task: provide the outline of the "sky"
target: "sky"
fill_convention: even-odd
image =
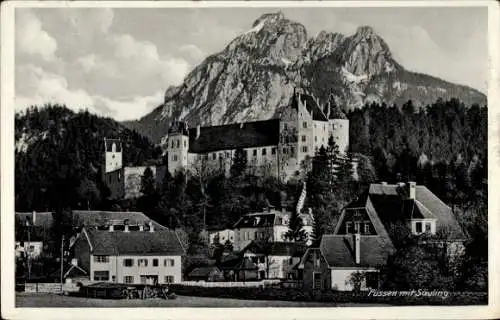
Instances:
[[[455,83],[467,85],[486,93],[488,74],[488,28],[487,8],[431,8],[338,8],[248,8],[16,8],[15,23],[15,74],[16,110],[21,111],[32,105],[42,105],[46,103],[63,103],[75,111],[83,109],[121,121],[141,118],[162,103],[164,92],[169,86],[180,84],[188,73],[209,55],[220,51],[234,38],[248,30],[261,14],[281,10],[286,18],[303,23],[310,38],[323,30],[351,35],[360,25],[369,25],[387,42],[395,59],[407,69],[429,74]]]

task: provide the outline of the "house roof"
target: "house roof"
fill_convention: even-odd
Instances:
[[[444,203],[425,186],[417,185],[416,188],[415,199],[408,199],[402,187],[398,185],[376,184],[371,184],[368,192],[364,194],[355,201],[350,204],[347,208],[363,207],[372,208],[383,224],[386,230],[390,230],[391,226],[398,223],[412,218],[417,219],[436,219],[436,225],[437,231],[442,230],[446,230],[449,232],[448,237],[451,239],[465,239],[465,234],[453,214],[451,208]]]
[[[178,237],[174,231],[166,230],[158,230],[153,232],[145,231],[141,231],[121,232],[123,231],[110,232],[105,230],[89,229],[85,229],[81,231],[87,234],[93,249],[91,254],[98,255],[183,255],[185,252],[180,242]]]
[[[221,271],[215,266],[206,266],[204,267],[198,267],[193,269],[189,274],[189,276],[202,277],[206,277],[210,276],[211,273],[214,272],[220,273]]]
[[[320,250],[330,267],[354,267],[358,266],[369,267],[374,267],[386,264],[388,255],[394,252],[394,247],[390,241],[386,241],[383,237],[377,236],[360,236],[360,263],[356,265],[355,254],[353,243],[353,236],[337,235],[323,235],[320,245]]]
[[[279,119],[271,119],[271,120],[231,124],[225,125],[205,127],[200,127],[200,135],[196,138],[198,128],[193,128],[189,129],[189,153],[205,153],[224,150],[232,150],[242,148],[260,147],[277,145],[279,141]]]
[[[143,213],[141,212],[131,212],[123,211],[125,212],[111,211],[99,211],[77,210],[73,210],[73,226],[83,226],[90,227],[106,225],[108,223],[112,221],[122,223],[126,220],[128,220],[129,225],[142,224],[147,226],[147,223],[151,221],[153,225],[156,230],[165,229],[167,228],[152,220]]]
[[[305,252],[307,248],[305,244],[293,242],[267,242],[251,241],[242,251],[244,252],[248,250],[256,254],[263,254],[273,256],[286,256],[301,257]]]
[[[290,213],[272,210],[268,212],[254,213],[248,214],[240,218],[235,224],[232,228],[243,228],[266,227],[271,227],[275,225],[286,225],[284,217],[290,218]]]

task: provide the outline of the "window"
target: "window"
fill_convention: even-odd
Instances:
[[[314,125],[314,128],[317,128],[316,122]]]
[[[275,155],[276,153],[276,149],[274,146],[271,151],[272,155]]]
[[[370,224],[369,222],[365,222],[364,225],[364,234],[370,234]]]
[[[148,265],[148,260],[146,259],[138,259],[138,266],[141,267],[147,267]]]
[[[153,260],[153,267],[158,267],[158,260],[159,259],[155,258]]]
[[[354,228],[356,233],[360,233],[361,229],[360,227],[361,223],[358,221],[355,222],[355,226]]]
[[[416,221],[415,226],[416,233],[421,233],[422,231],[422,224],[421,222],[417,222]]]
[[[212,158],[214,160],[216,160],[217,154],[215,153],[213,153]]]
[[[134,260],[132,259],[124,259],[123,262],[124,267],[132,267],[134,263],[133,264]]]
[[[166,280],[163,282],[168,283],[174,283],[174,276],[170,275],[166,276],[165,276],[164,280]]]
[[[303,146],[302,148],[302,152],[307,153],[308,151],[308,147],[307,146]]]
[[[94,271],[94,281],[109,281],[109,271]]]
[[[164,266],[167,267],[173,267],[175,263],[175,260],[173,259],[165,259],[164,262]]]
[[[293,264],[293,258],[289,258],[288,264],[291,265]]]
[[[346,234],[350,234],[352,229],[352,222],[348,221],[349,222],[346,222],[345,226],[346,230]]]
[[[366,286],[369,288],[374,289],[378,289],[379,285],[379,274],[376,272],[369,272],[365,273],[366,282]]]
[[[315,267],[318,268],[320,267],[320,254],[317,250],[315,256]]]
[[[284,154],[287,154],[287,148],[284,147],[282,150],[283,155]]]
[[[186,141],[185,139],[183,145],[184,143],[184,147],[188,146],[187,145]]]
[[[134,282],[134,277],[132,276],[124,276],[124,280],[123,280],[125,284],[133,284]]]
[[[173,158],[172,156],[173,161],[177,161],[178,160],[178,156],[177,155],[173,155]]]
[[[431,222],[426,222],[425,225],[425,232],[427,233],[431,233],[432,228],[431,227]]]
[[[254,157],[257,156],[257,149],[254,149],[253,151],[253,155]]]
[[[293,154],[294,154],[294,147],[290,147],[290,153]]]
[[[97,263],[108,263],[109,261],[109,256],[94,256],[94,262]]]
[[[315,142],[317,142],[317,136],[315,136],[314,139]]]
[[[323,131],[325,131],[326,130],[325,123],[323,126]]]
[[[262,151],[262,155],[266,155],[267,153],[267,148],[263,148]]]
[[[302,142],[306,142],[306,136],[304,135],[302,135]]]
[[[258,234],[256,231],[254,234],[254,238],[255,240],[258,239]]]
[[[180,140],[177,140],[176,142],[177,148],[180,148]]]
[[[307,122],[304,121],[303,124],[303,128],[307,128],[308,126],[307,127]]]
[[[284,123],[284,130],[287,130],[287,123]]]
[[[172,140],[171,147],[172,148],[176,147],[175,146],[174,142],[175,144],[174,140]]]

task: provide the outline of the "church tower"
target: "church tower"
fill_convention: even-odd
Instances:
[[[189,136],[189,130],[186,122],[175,122],[169,127],[167,147],[168,161],[168,169],[171,175],[175,175],[176,171],[180,169],[186,169],[188,165]],[[200,126],[198,126],[197,130],[196,139],[200,134]]]
[[[118,139],[110,139],[104,138],[104,146],[105,150],[104,161],[104,166],[103,173],[107,173],[115,171],[122,168],[123,165],[122,160],[123,162],[122,142]]]

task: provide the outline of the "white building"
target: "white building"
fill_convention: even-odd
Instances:
[[[137,284],[174,283],[182,281],[181,266],[181,258],[184,254],[184,250],[175,232],[167,230],[154,230],[153,223],[138,230],[131,231],[126,224],[124,231],[115,231],[112,224],[107,230],[100,230],[93,228],[87,229],[83,228],[73,246],[78,265],[89,274],[90,281],[99,281]]]
[[[247,246],[252,241],[280,242],[287,241],[285,234],[289,231],[290,213],[288,212],[273,210],[265,212],[255,213],[248,214],[239,219],[233,227],[235,234],[235,242],[234,246],[235,250],[239,250]],[[303,229],[306,233],[308,245],[311,241],[312,229],[312,217],[307,214],[302,214],[298,216],[302,218],[304,226]]]
[[[199,170],[203,167],[208,167],[228,173],[237,149],[242,149],[246,156],[248,169],[258,174],[267,173],[285,180],[299,171],[304,162],[313,157],[322,146],[327,147],[329,138],[331,135],[342,153],[347,151],[349,143],[349,122],[340,109],[328,106],[326,115],[313,97],[297,90],[291,99],[290,106],[283,111],[277,119],[206,127],[188,128],[187,123],[179,122],[173,123],[169,129],[168,138],[164,139],[168,156],[168,170],[172,174],[181,169],[189,170]]]

